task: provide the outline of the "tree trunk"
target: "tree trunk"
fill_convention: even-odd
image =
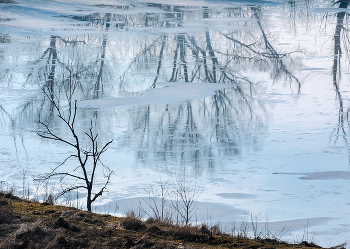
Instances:
[[[92,212],[91,211],[91,203],[92,205],[91,196],[91,188],[88,188],[87,203],[87,207],[88,211]]]

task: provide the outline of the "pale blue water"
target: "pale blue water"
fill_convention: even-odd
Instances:
[[[269,228],[273,231],[280,231],[286,223],[290,228],[284,236],[286,240],[299,241],[307,229],[314,237],[314,241],[324,246],[333,246],[344,242],[350,234],[349,203],[350,191],[348,118],[349,98],[348,6],[343,3],[331,5],[321,1],[186,1],[171,5],[164,1],[54,1],[20,1],[16,3],[0,3],[0,161],[1,181],[16,185],[21,194],[24,170],[33,197],[35,189],[29,176],[50,171],[74,151],[64,144],[41,139],[34,131],[41,130],[37,119],[47,120],[52,130],[61,136],[67,136],[66,127],[55,115],[38,85],[45,86],[66,105],[65,90],[70,78],[77,85],[74,96],[79,106],[76,125],[79,135],[83,137],[91,119],[102,143],[115,139],[101,158],[114,172],[106,194],[95,204],[95,211],[114,212],[117,203],[119,213],[138,205],[139,197],[146,196],[150,186],[156,187],[160,178],[165,182],[180,179],[197,184],[203,190],[198,199],[197,222],[220,223],[229,228],[231,222],[247,219],[248,212],[260,217],[261,222],[270,221]],[[71,171],[77,164],[70,159],[62,168]],[[99,171],[97,186],[103,186],[103,177]],[[59,191],[60,185],[52,180],[50,186]],[[84,193],[80,192],[80,206],[84,203]],[[67,179],[62,185],[67,186],[72,183]]]

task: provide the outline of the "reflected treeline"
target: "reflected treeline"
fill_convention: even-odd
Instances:
[[[227,8],[224,13],[210,10],[207,6],[196,10],[196,19],[191,16],[194,20],[189,21],[184,9],[180,8],[174,13],[168,14],[159,20],[160,24],[156,25],[167,29],[155,30],[159,35],[135,56],[120,79],[120,85],[123,92],[127,89],[125,81],[131,80],[124,76],[136,73],[134,72],[144,69],[150,74],[154,74],[153,81],[149,83],[151,87],[156,87],[157,80],[175,82],[179,81],[190,82],[200,82],[234,84],[241,82],[251,84],[250,79],[244,73],[250,76],[254,72],[268,72],[275,81],[279,79],[288,80],[299,92],[301,86],[299,80],[288,70],[288,65],[292,64],[289,54],[297,51],[290,51],[286,53],[279,53],[273,43],[273,37],[269,37],[268,32],[261,21],[262,9],[254,7],[248,8]],[[227,31],[217,31],[211,22],[218,22],[222,18],[228,18],[227,25]],[[195,33],[191,22],[198,23],[200,28]],[[180,32],[190,28],[193,32]],[[165,5],[162,5],[163,9],[171,9]],[[249,19],[241,22],[239,18]],[[154,69],[149,66],[150,62]]]
[[[320,22],[320,18],[318,14],[311,12],[312,8],[317,8],[321,6],[319,5],[325,4],[325,0],[285,0],[285,5],[284,7],[283,16],[289,18],[285,18],[286,24],[293,35],[298,35],[298,26],[300,21],[302,21],[302,26],[307,29],[312,28]]]
[[[267,129],[267,115],[264,107],[259,101],[258,96],[264,89],[257,74],[266,75],[275,81],[289,82],[292,89],[300,93],[301,83],[292,71],[293,60],[290,54],[297,51],[280,52],[273,37],[269,33],[270,25],[264,17],[264,9],[257,7],[238,7],[219,10],[206,7],[188,7],[146,3],[144,12],[133,11],[134,6],[119,6],[105,5],[100,7],[120,10],[119,14],[113,13],[99,13],[83,16],[67,16],[78,22],[75,26],[93,27],[98,31],[66,38],[54,34],[41,44],[41,54],[36,53],[28,63],[32,71],[27,76],[27,83],[37,83],[50,95],[65,104],[64,100],[74,88],[74,97],[80,100],[141,95],[148,89],[159,87],[157,82],[182,82],[222,84],[228,85],[228,89],[217,91],[213,96],[180,104],[138,106],[131,110],[128,120],[122,121],[129,124],[132,136],[124,138],[129,142],[129,146],[136,147],[138,161],[147,164],[151,158],[174,164],[192,164],[198,174],[203,167],[214,168],[216,159],[237,157],[250,148],[257,150],[262,146],[259,135]],[[50,126],[58,129],[53,104],[39,96],[19,105],[10,117],[21,127],[34,123],[40,118],[49,122]],[[93,117],[100,136],[109,136],[113,130],[108,130],[105,111],[101,110],[82,109],[79,115],[83,131],[84,123]],[[115,110],[113,115],[109,114],[108,119],[119,119],[119,111]]]
[[[287,0],[288,5],[285,9],[285,13],[290,16],[288,23],[292,28],[291,30],[296,34],[298,33],[296,25],[299,25],[306,28],[307,31],[311,31],[314,27],[318,27],[318,31],[322,36],[326,35],[330,32],[332,32],[330,42],[331,40],[332,62],[331,70],[332,74],[332,84],[335,91],[335,95],[338,103],[338,116],[337,125],[331,135],[330,140],[334,145],[338,143],[339,139],[343,140],[349,156],[349,167],[350,165],[350,148],[349,133],[350,129],[349,116],[350,108],[343,95],[346,95],[346,91],[341,86],[343,69],[348,68],[349,61],[350,41],[348,24],[349,22],[349,0],[330,1],[326,2],[322,0],[312,0],[314,1],[305,0],[301,1]],[[324,5],[333,5],[334,10],[324,9],[320,8],[320,3]]]
[[[189,101],[182,104],[148,106],[134,110],[132,120],[131,126],[134,130],[127,139],[133,141],[137,141],[138,145],[137,157],[140,163],[145,164],[156,161],[167,164],[194,165],[193,171],[197,174],[206,169],[213,169],[219,160],[225,160],[239,156],[245,151],[249,149],[258,150],[261,145],[261,133],[266,130],[266,114],[262,106],[256,101],[250,98],[243,102],[242,96],[234,88],[218,91],[214,96],[198,100]]]
[[[349,157],[349,167],[350,165],[350,152],[349,133],[350,129],[349,116],[350,108],[348,105],[346,108],[340,87],[341,73],[341,68],[343,52],[344,50],[348,55],[350,43],[348,29],[345,25],[349,22],[349,14],[345,9],[347,9],[349,5],[349,0],[341,0],[336,3],[339,4],[339,10],[344,9],[344,11],[340,11],[334,15],[336,18],[336,26],[335,26],[333,39],[334,43],[334,48],[332,72],[332,80],[334,88],[339,105],[339,109],[338,124],[333,133],[334,143],[336,143],[339,138],[343,138],[345,144],[347,148]]]
[[[74,98],[79,99],[90,99],[99,98],[103,93],[103,84],[105,79],[108,79],[108,73],[105,73],[104,67],[104,63],[107,39],[108,25],[105,27],[106,33],[93,38],[101,44],[96,46],[97,53],[90,57],[86,56],[88,48],[85,40],[81,40],[77,37],[69,38],[64,38],[52,35],[46,44],[41,47],[42,53],[36,56],[38,58],[27,63],[31,69],[27,76],[26,83],[30,85],[34,84],[40,88],[44,89],[51,98],[59,100],[62,106],[67,105],[66,98],[70,94],[70,90],[74,92]],[[60,130],[61,128],[56,125],[60,123],[56,115],[52,102],[48,101],[43,95],[37,95],[20,103],[10,114],[4,107],[0,106],[0,112],[9,120],[11,120],[11,126],[13,130],[21,130],[32,131],[38,129],[36,122],[39,118],[48,122],[50,128]],[[84,133],[84,129],[81,129],[81,133]],[[89,119],[83,122],[89,122]],[[79,50],[81,47],[83,51]],[[66,132],[62,130],[62,133]]]
[[[10,81],[12,70],[8,69],[5,69],[0,67],[0,86],[2,86],[4,81]],[[11,42],[11,40],[10,36],[6,34],[0,33],[0,44],[7,44]],[[1,64],[5,64],[6,62],[6,58],[4,54],[5,52],[4,50],[0,48],[0,62]]]
[[[251,29],[225,32],[216,32],[207,25],[195,34],[178,32],[174,34],[163,31],[158,38],[133,59],[126,70],[131,71],[141,68],[137,64],[146,61],[145,57],[156,58],[154,65],[155,76],[150,84],[151,89],[157,87],[157,81],[182,82],[220,83],[232,85],[230,89],[218,91],[214,96],[202,100],[186,102],[180,105],[148,106],[134,110],[135,115],[131,120],[131,126],[134,135],[126,140],[139,141],[137,155],[139,162],[146,164],[154,160],[174,164],[179,163],[184,166],[187,164],[194,165],[195,172],[199,173],[204,168],[213,168],[217,159],[230,158],[239,156],[244,149],[251,148],[257,149],[261,146],[258,134],[266,130],[266,113],[263,106],[255,98],[256,94],[261,89],[259,84],[251,78],[251,72],[269,72],[274,81],[282,78],[294,85],[299,93],[301,83],[290,71],[285,63],[289,58],[289,53],[278,53],[265,30],[261,20],[261,8],[233,8],[223,14],[237,24],[234,18],[250,18],[249,22],[244,22],[239,25],[255,25],[255,29]],[[185,13],[181,12],[174,14],[178,21],[164,27],[169,28],[176,28],[180,29],[187,26],[184,20]],[[201,9],[202,19],[205,23],[206,19],[222,18],[223,13],[216,13],[205,7]],[[120,84],[124,84],[126,72],[120,80]],[[152,72],[149,66],[148,71]]]

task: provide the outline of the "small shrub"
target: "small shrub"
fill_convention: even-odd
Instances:
[[[20,198],[16,196],[15,197],[14,190],[15,189],[11,189],[8,191],[3,193],[4,198],[16,200],[20,200]]]
[[[58,219],[55,224],[55,227],[69,228],[70,226],[69,222],[68,222],[64,219],[61,217],[59,218]]]
[[[68,244],[68,243],[65,237],[64,236],[60,236],[58,237],[57,238],[56,242],[58,245],[65,246]]]
[[[146,228],[146,227],[141,220],[135,217],[128,217],[128,216],[124,218],[124,219],[121,223],[121,224],[125,229],[129,230],[138,231],[145,230]]]
[[[147,224],[156,224],[157,222],[157,220],[155,218],[151,217],[150,217],[144,222]]]
[[[211,231],[213,235],[220,235],[222,234],[221,229],[219,224],[217,224],[213,226],[210,228],[210,232]]]
[[[12,222],[16,217],[12,209],[9,205],[7,201],[3,200],[2,199],[0,206],[0,224],[8,224]]]
[[[144,235],[143,237],[139,239],[136,243],[137,247],[135,248],[148,248],[153,246],[155,244],[151,241],[151,237],[147,235]]]
[[[46,198],[45,202],[51,204],[49,205],[54,205],[56,201],[56,198],[55,197],[51,192]]]
[[[156,224],[160,226],[164,226],[165,227],[173,225],[172,219],[170,218],[164,218],[163,220],[154,218],[155,217],[150,217],[144,222],[148,225],[152,224]]]
[[[91,213],[85,212],[75,212],[75,213],[71,215],[71,219],[78,221],[85,221],[85,222],[92,219],[92,217]]]
[[[9,203],[5,200],[0,200],[0,206],[7,206],[8,204]]]
[[[202,224],[199,230],[200,230],[200,231],[202,235],[202,236],[207,235],[211,237],[212,233],[210,229],[209,229],[207,225],[203,224]]]
[[[67,221],[61,217],[59,218],[58,219],[55,224],[55,227],[61,227],[74,232],[80,232],[80,229],[77,227],[73,225],[72,225]]]
[[[190,225],[183,226],[177,225],[172,225],[174,226],[169,226],[167,229],[167,234],[177,239],[188,241],[194,241],[201,238],[200,237],[201,235],[199,229]]]
[[[150,226],[147,230],[147,232],[155,234],[160,235],[164,233],[163,230],[161,230],[157,225],[154,225]]]
[[[51,241],[55,239],[56,235],[54,231],[51,229],[45,226],[41,221],[36,221],[38,222],[27,224],[21,224],[21,225],[18,230],[17,230],[10,236],[13,240],[26,241],[38,242],[43,243],[43,244]]]
[[[52,209],[49,209],[44,212],[46,214],[52,214],[56,213],[56,211]]]
[[[135,243],[132,238],[128,237],[129,236],[124,236],[124,243],[123,243],[125,247],[130,248],[136,245],[135,244]]]

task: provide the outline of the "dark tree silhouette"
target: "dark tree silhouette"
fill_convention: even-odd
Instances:
[[[98,139],[98,134],[93,133],[94,127],[91,119],[90,127],[85,134],[88,142],[87,149],[83,149],[82,142],[84,138],[79,136],[75,124],[77,113],[77,100],[73,101],[72,97],[75,89],[75,85],[69,85],[65,90],[68,103],[68,112],[66,113],[60,105],[60,95],[49,94],[47,89],[43,88],[44,93],[54,108],[57,113],[58,118],[65,124],[69,131],[68,136],[59,135],[54,132],[47,121],[44,121],[39,118],[38,122],[43,128],[43,130],[37,133],[40,137],[60,142],[66,144],[74,149],[75,153],[69,156],[58,166],[49,173],[44,176],[37,179],[38,180],[47,180],[55,176],[60,176],[62,181],[66,176],[74,179],[75,183],[69,187],[62,190],[57,196],[61,196],[73,190],[82,188],[87,190],[87,197],[86,204],[88,211],[91,211],[92,204],[97,198],[101,196],[106,189],[113,171],[100,161],[101,154],[105,152],[109,144],[110,144],[114,141],[112,140],[104,144],[100,147]],[[104,170],[105,184],[97,193],[93,193],[93,189],[95,181],[96,171],[100,163]],[[59,169],[69,158],[76,158],[78,162],[78,166],[71,172],[60,172]]]

